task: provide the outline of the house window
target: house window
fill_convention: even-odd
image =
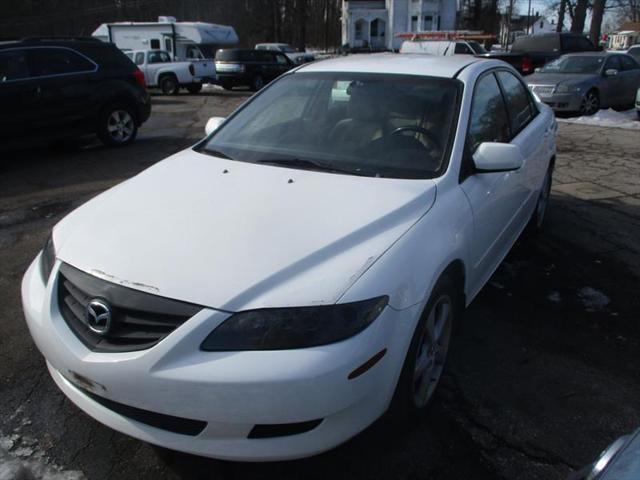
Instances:
[[[411,19],[411,31],[416,32],[414,31],[418,31],[418,17],[416,16],[412,16]]]
[[[150,43],[151,49],[160,49],[160,40],[158,39],[151,39]]]
[[[365,20],[361,19],[355,22],[355,40],[362,40],[364,31]]]
[[[423,26],[423,30],[428,31],[434,30],[433,29],[433,16],[429,15],[430,16],[424,16]]]

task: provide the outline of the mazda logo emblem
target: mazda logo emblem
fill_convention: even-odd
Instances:
[[[86,311],[86,322],[89,328],[94,332],[102,335],[107,334],[111,327],[112,314],[109,306],[104,300],[94,299],[88,304]]]

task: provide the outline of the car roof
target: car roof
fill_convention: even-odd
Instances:
[[[424,54],[409,54],[381,53],[379,54],[356,54],[310,63],[297,70],[303,72],[355,72],[401,74],[406,74],[448,78],[453,78],[460,70],[473,63],[485,61],[469,55],[435,56]]]

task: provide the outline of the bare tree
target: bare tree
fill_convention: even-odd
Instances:
[[[606,0],[594,0],[592,12],[590,31],[590,38],[594,45],[598,45],[600,40],[602,24],[604,13],[605,8]]]
[[[571,27],[570,31],[573,33],[581,33],[584,31],[586,16],[588,5],[588,0],[577,0],[575,8],[573,12],[572,19]]]

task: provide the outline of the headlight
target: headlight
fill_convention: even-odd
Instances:
[[[561,84],[561,85],[556,86],[555,93],[569,93],[580,92],[581,88],[579,87],[568,85]]]
[[[40,269],[43,280],[46,285],[51,274],[55,261],[56,256],[52,236],[50,235],[44,245],[41,256],[40,263]]]
[[[201,350],[210,351],[277,350],[303,348],[329,344],[346,339],[362,331],[378,317],[388,302],[387,295],[363,301],[325,306],[264,309],[240,312],[231,316],[210,333],[201,346]]]

